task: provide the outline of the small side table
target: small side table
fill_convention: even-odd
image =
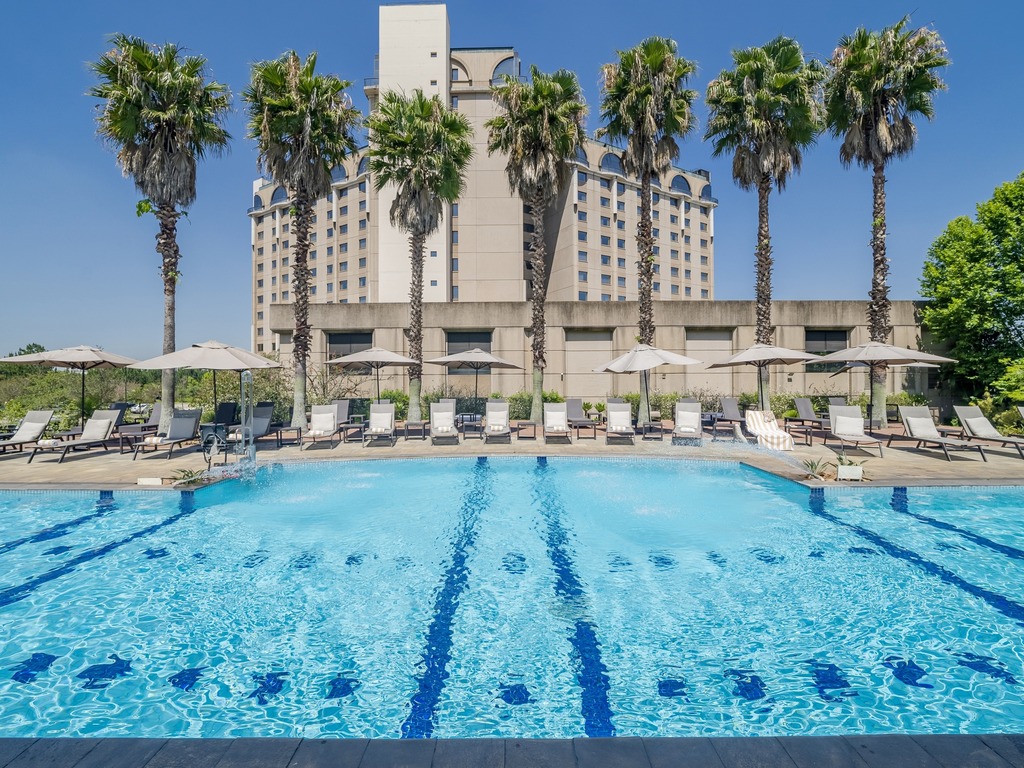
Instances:
[[[410,431],[418,432],[418,434],[414,434],[413,437],[420,440],[426,440],[428,436],[428,421],[407,421],[404,424],[404,438],[407,442],[410,438]]]
[[[576,439],[592,439],[597,440],[597,423],[592,420],[583,421],[579,420],[573,420],[569,425],[576,430]],[[593,431],[591,437],[581,437],[581,432],[588,429]]]
[[[712,437],[712,442],[720,441],[720,436],[726,436],[735,442],[735,423],[730,421],[723,421],[713,420],[709,426]]]
[[[813,444],[813,425],[789,423],[786,426],[786,431],[795,439],[799,437],[803,438],[803,444],[809,446]]]
[[[655,440],[662,441],[664,433],[661,422],[651,421],[645,421],[640,423],[640,432],[642,440]]]
[[[936,428],[940,435],[944,437],[952,437],[960,439],[964,439],[964,432],[963,427],[945,426],[937,426]]]
[[[462,427],[464,440],[473,439],[483,440],[484,432],[484,425],[482,421],[478,420],[476,421],[464,421]]]
[[[286,427],[275,428],[274,432],[277,446],[279,448],[286,444],[299,444],[301,440],[301,428],[299,427],[286,426]],[[294,433],[294,438],[285,443],[285,435],[288,433]]]
[[[516,428],[516,441],[525,439],[536,440],[537,438],[537,423],[532,421],[518,421]],[[531,432],[529,436],[524,435],[524,427],[530,427]]]

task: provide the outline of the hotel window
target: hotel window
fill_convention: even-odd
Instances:
[[[577,180],[579,184],[585,184],[587,181],[587,173],[580,171],[577,176]]]
[[[284,273],[282,276],[282,284],[286,285],[289,284],[289,277],[290,277],[288,273]]]
[[[624,276],[621,276],[617,277],[617,286],[620,287],[625,287],[626,285],[626,279]]]
[[[653,228],[652,230],[652,234],[654,238],[658,238],[660,235],[660,229],[658,228]]]
[[[601,294],[601,301],[611,301],[611,295],[609,294]]]
[[[652,194],[652,200],[653,204],[657,204],[660,200],[660,194],[656,192]]]
[[[679,200],[674,198],[669,198],[670,206],[673,207],[678,208],[679,206]]]
[[[264,302],[264,296],[262,295],[258,295],[257,298],[257,303],[259,304],[263,304]]]
[[[358,242],[358,247],[361,251],[362,250],[366,248],[366,239],[364,238],[360,238]]]
[[[342,280],[339,285],[339,289],[342,290],[347,290],[348,288],[348,281],[346,280]]]
[[[706,265],[710,262],[708,256],[701,255],[700,262],[702,265]]]
[[[655,292],[660,292],[660,282],[654,282],[653,285],[652,290]]]
[[[671,294],[674,295],[678,295],[679,293],[679,286],[677,285],[671,285]]]
[[[342,243],[339,247],[339,252],[342,253],[347,253],[348,249],[348,243]]]
[[[272,260],[271,263],[271,267],[272,269],[276,269],[277,267],[277,260]]]
[[[585,291],[580,291],[578,294],[578,300],[581,301],[586,301],[588,297],[588,293]]]
[[[339,270],[345,273],[348,269],[348,261],[344,261],[339,263]]]
[[[369,350],[373,345],[372,332],[337,332],[339,333],[327,333],[328,357],[332,358]],[[358,372],[371,373],[370,368]],[[356,372],[350,368],[350,372]]]
[[[257,330],[257,335],[259,336],[263,336],[264,334],[264,328],[260,326]]]
[[[587,213],[588,212],[580,210],[582,211],[578,211],[577,216],[578,220],[582,222],[586,222],[587,220]]]
[[[610,226],[611,221],[610,217],[605,216],[601,216],[600,218],[600,222],[601,226]]]
[[[272,248],[271,252],[274,253],[278,252],[277,251],[277,245],[275,242],[273,245],[272,243]]]
[[[619,220],[618,222],[617,220],[617,229],[621,230],[625,230],[625,223],[623,220]]]
[[[340,192],[340,197],[347,197],[349,193],[349,191],[347,187],[343,188]]]
[[[685,202],[684,205],[684,213],[689,212],[691,209],[691,205],[689,202]]]
[[[286,257],[282,258],[281,263],[282,267],[285,267],[289,265],[289,257]]]
[[[578,253],[578,262],[588,262],[588,255],[587,251],[580,250]]]
[[[262,262],[257,265],[257,271],[259,272],[263,272],[264,270],[264,265]]]
[[[606,189],[610,189],[611,184],[609,179],[601,178],[599,182],[601,188]]]
[[[454,245],[458,244],[459,240],[459,234],[457,230],[453,230],[451,233],[451,243]]]
[[[603,246],[609,246],[611,240],[610,236],[608,236],[602,235],[600,239],[602,247]]]
[[[685,271],[684,269],[684,278],[688,280],[691,279],[691,271],[690,269],[686,269]]]
[[[611,275],[605,274],[601,274],[601,285],[611,285]]]
[[[308,271],[310,271],[310,276],[312,277],[316,277],[317,273],[317,268],[312,268]]]
[[[348,207],[346,206],[342,206],[339,211],[339,215],[344,216],[348,214]]]
[[[674,214],[670,214],[670,224],[677,224],[678,222],[678,216]]]
[[[262,320],[264,319],[264,315],[263,311],[259,311],[258,313],[257,311],[257,320],[263,321]]]
[[[315,295],[317,286],[313,285],[309,287],[309,294],[311,295]]]
[[[277,227],[273,227],[271,232],[272,236],[276,236],[277,234]]]
[[[610,207],[610,198],[605,197],[601,197],[600,199],[600,203],[601,207]]]
[[[660,255],[660,246],[655,245],[657,246],[653,246],[653,253],[655,256]]]
[[[263,288],[264,286],[264,280],[260,279],[258,280],[257,281],[257,288]]]
[[[655,264],[651,265],[653,266],[653,273],[656,274],[660,274],[660,264]]]
[[[848,330],[831,330],[805,329],[805,351],[812,354],[822,355],[848,348]],[[843,367],[844,363],[810,363],[805,366],[805,372],[828,373],[834,373]]]
[[[359,230],[363,231],[364,230],[366,229],[366,220],[364,219],[360,219],[359,224]]]
[[[262,246],[257,249],[257,255],[259,256],[263,256],[264,254],[264,249]]]
[[[678,249],[670,249],[670,258],[673,259],[678,259],[679,257],[679,253]]]
[[[311,260],[315,260],[316,258],[317,251],[314,249],[310,251],[309,255],[309,259]]]
[[[636,212],[638,216],[641,215],[642,210],[641,206],[637,206],[636,208]]]
[[[701,281],[703,282],[707,282],[708,280],[708,273],[706,272],[701,272]]]
[[[334,214],[333,210],[328,210],[327,213],[327,218],[329,221],[334,219]]]
[[[691,253],[689,252],[685,252],[684,256],[684,260],[688,262],[691,261]]]
[[[587,202],[587,192],[580,190],[577,193],[577,198],[579,202]]]
[[[709,298],[709,291],[705,289],[701,289],[701,298]]]
[[[277,278],[276,276],[272,276],[271,279],[271,284],[272,286],[276,286],[277,284]]]
[[[617,211],[622,212],[626,211],[625,210],[625,203],[622,201],[617,201],[616,207]]]
[[[361,200],[359,201],[358,210],[361,211],[365,211],[366,209],[366,200]]]
[[[489,353],[492,348],[492,331],[446,331],[446,346],[447,354],[459,354],[477,348]],[[448,375],[475,375],[476,370],[464,368],[448,369]],[[485,367],[478,371],[482,374],[490,374],[490,369]],[[453,298],[457,298],[457,291],[453,291]]]
[[[327,246],[326,251],[326,255],[329,257],[334,255],[334,246]]]
[[[451,270],[453,272],[459,272],[459,262],[458,258],[452,258],[451,265],[452,263]]]
[[[686,228],[690,228],[691,224],[690,220],[688,217],[684,218],[684,222],[683,227]]]
[[[621,182],[617,182],[616,187],[616,191],[618,195],[623,195],[625,192],[625,185]]]
[[[578,271],[578,282],[588,282],[588,273],[585,271]]]
[[[457,110],[459,106],[459,97],[457,96],[452,96],[451,99],[451,108]]]
[[[673,231],[671,232],[670,233],[670,241],[675,242],[679,241],[678,240],[678,233],[674,231]]]
[[[333,274],[333,269],[334,265],[329,263],[326,267],[326,272],[328,275]]]
[[[707,248],[708,246],[708,240],[704,239],[700,239],[700,247],[703,248]]]
[[[430,286],[433,287],[437,287],[438,283],[439,282],[435,279],[431,279],[433,280],[430,280]]]
[[[262,344],[258,344],[257,347],[257,351],[260,352],[264,351],[264,345]]]
[[[456,82],[459,78],[459,71],[456,67],[451,70],[451,80]]]
[[[328,228],[326,234],[326,236],[330,238],[335,236],[335,229],[333,228]]]
[[[625,247],[625,239],[617,239],[617,248],[622,249],[626,248]]]
[[[430,257],[432,258],[436,258],[437,256],[437,251],[432,250],[431,252],[430,250]]]
[[[624,257],[618,257],[617,260],[617,267],[621,269],[621,268],[625,268],[626,264],[626,261]]]
[[[459,216],[459,203],[453,203],[451,210],[452,210],[451,215],[453,218]]]
[[[587,241],[587,232],[585,231],[579,231],[578,234],[578,241],[585,242]]]
[[[706,232],[707,230],[707,223],[701,221],[700,226],[700,231]]]
[[[691,287],[687,286],[684,289],[684,294],[687,298],[691,296]]]
[[[451,288],[452,301],[458,301],[459,297],[459,286],[453,285]],[[464,369],[455,369],[453,370],[449,370],[449,373],[458,372]]]
[[[334,283],[330,282],[326,284],[326,289],[327,293],[333,293],[334,287]]]
[[[603,255],[602,253],[600,261],[602,266],[610,266],[611,261],[611,257],[608,255]]]
[[[363,277],[359,277],[358,282],[359,287],[362,288],[366,286],[366,276],[361,276]]]
[[[360,181],[358,185],[358,188],[359,192],[366,192],[366,182],[364,181]]]
[[[670,268],[670,276],[676,278],[679,276],[679,268],[674,266]]]
[[[366,266],[366,257],[360,257],[358,261],[358,267],[363,270]]]
[[[282,234],[284,234],[289,233],[290,225],[288,224],[283,224],[282,227]]]
[[[691,243],[691,239],[690,235],[684,235],[684,244],[689,244]]]
[[[700,211],[701,215],[706,216],[707,216],[709,212],[709,208],[706,206],[700,206]]]
[[[283,291],[282,294],[282,301],[288,301],[289,299],[289,291]]]
[[[660,212],[657,210],[652,210],[652,219],[657,220],[661,219],[660,218]]]

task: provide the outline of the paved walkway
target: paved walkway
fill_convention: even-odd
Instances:
[[[0,739],[0,768],[300,768],[999,768],[1024,767],[1024,736],[897,736],[859,737],[705,738],[635,738],[548,740],[492,739],[409,740],[359,739],[309,740],[276,738],[260,739],[101,739]]]

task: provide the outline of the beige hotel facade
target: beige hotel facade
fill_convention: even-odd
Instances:
[[[371,109],[383,91],[423,89],[466,115],[474,130],[474,156],[466,177],[466,192],[446,212],[439,232],[427,240],[424,276],[425,359],[479,346],[522,365],[526,370],[482,376],[481,387],[507,394],[529,386],[530,218],[507,184],[504,156],[487,154],[485,122],[497,113],[490,88],[503,75],[520,75],[517,51],[509,47],[451,48],[446,5],[425,3],[379,7],[379,50],[374,75],[363,82]],[[545,221],[549,251],[549,388],[593,399],[637,389],[630,377],[590,373],[591,368],[635,344],[637,309],[636,231],[640,207],[639,181],[625,174],[616,148],[590,139],[577,157],[570,182]],[[388,221],[393,191],[373,189],[365,147],[335,169],[332,192],[316,203],[309,258],[313,364],[374,345],[405,353],[410,271],[408,238]],[[654,284],[659,344],[712,363],[752,342],[753,302],[714,302],[714,236],[717,205],[708,171],[674,168],[653,186],[652,204],[656,262]],[[252,349],[259,353],[289,355],[292,320],[290,282],[289,191],[262,178],[253,182],[251,217],[253,280]],[[864,302],[780,303],[780,344],[823,351],[863,340]],[[705,371],[674,369],[657,382],[666,390],[708,385],[726,392],[754,389],[753,373]],[[790,372],[777,372],[781,389],[839,391],[845,382],[801,371],[795,381]],[[914,346],[918,332],[913,305],[902,301],[894,312],[896,344]],[[429,388],[456,374],[426,365],[425,386]],[[391,386],[405,387],[405,374],[396,368]]]

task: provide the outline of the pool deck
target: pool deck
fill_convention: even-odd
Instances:
[[[319,740],[278,738],[256,739],[0,739],[0,768],[228,768],[910,768],[999,768],[1024,767],[1024,736],[990,735],[923,736],[885,735],[842,737],[721,738],[643,738],[527,740],[523,739],[376,740],[356,739]]]
[[[1024,735],[883,735],[878,736],[747,738],[689,738],[392,740],[216,739],[0,739],[0,768],[425,768],[816,768],[1024,768]],[[812,459],[835,460],[836,452],[822,445],[820,432],[811,447],[799,444],[793,453],[774,453],[729,440],[705,440],[703,446],[673,445],[667,434],[663,440],[636,440],[635,445],[606,445],[602,432],[597,439],[574,440],[570,445],[513,438],[510,444],[487,444],[477,439],[463,440],[456,446],[432,446],[429,440],[399,438],[395,446],[362,447],[361,443],[276,447],[272,440],[259,443],[259,463],[474,456],[556,456],[736,461],[812,486],[838,486],[809,478],[801,463]],[[70,489],[116,490],[135,489],[169,490],[172,486],[139,485],[140,478],[169,481],[177,470],[205,470],[206,462],[199,452],[188,449],[168,460],[162,455],[141,457],[136,461],[115,451],[72,454],[61,465],[50,455],[40,455],[30,466],[27,454],[0,454],[0,489],[29,490]],[[870,486],[955,485],[959,486],[1024,485],[1024,463],[1015,450],[985,446],[989,461],[984,463],[977,452],[956,452],[948,463],[939,451],[911,449],[912,443],[895,442],[880,459],[875,451],[848,449],[848,457],[864,463],[868,483],[850,484]]]
[[[624,457],[738,461],[787,478],[813,485],[837,486],[834,481],[823,483],[809,478],[801,462],[816,459],[834,461],[837,451],[835,445],[823,446],[819,431],[810,447],[798,441],[794,452],[776,453],[727,439],[716,441],[705,439],[703,446],[674,445],[668,434],[662,439],[643,440],[638,436],[634,445],[620,444],[606,445],[603,432],[595,439],[574,439],[570,444],[513,438],[509,444],[486,443],[478,439],[461,439],[459,445],[432,446],[430,440],[399,438],[395,446],[382,445],[363,447],[360,442],[338,443],[332,449],[326,441],[306,445],[301,451],[295,444],[277,448],[272,439],[258,443],[258,460],[262,463],[302,461],[336,461],[390,458],[497,456],[537,456]],[[168,482],[179,469],[205,470],[206,462],[198,451],[186,448],[168,460],[166,454],[146,455],[133,462],[131,454],[119,454],[116,449],[107,452],[91,450],[71,454],[59,465],[55,454],[40,454],[28,465],[28,453],[0,453],[0,489],[99,489],[110,490],[153,487],[138,484],[141,478]],[[895,486],[948,485],[971,486],[1024,484],[1024,462],[1015,449],[984,445],[988,461],[983,463],[977,451],[954,451],[950,462],[936,449],[915,450],[910,442],[896,440],[880,459],[876,449],[847,449],[848,458],[864,462],[867,485]]]

